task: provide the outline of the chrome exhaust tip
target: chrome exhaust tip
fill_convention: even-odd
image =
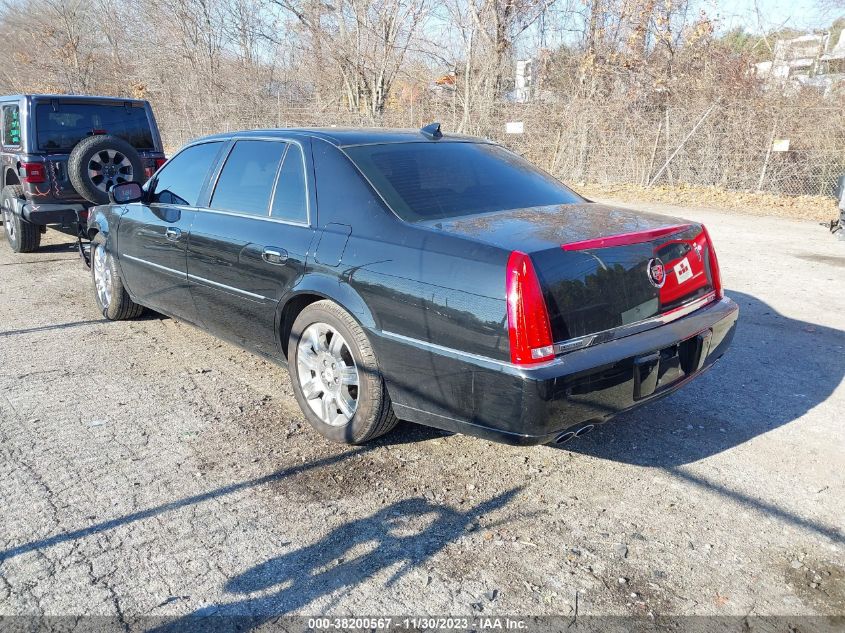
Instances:
[[[579,438],[582,437],[593,430],[596,427],[592,424],[588,424],[578,430],[574,435]]]
[[[568,431],[558,435],[554,442],[557,444],[563,444],[571,440],[577,436],[575,432]]]

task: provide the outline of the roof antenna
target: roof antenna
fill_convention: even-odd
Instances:
[[[426,137],[432,140],[436,140],[441,139],[443,135],[441,131],[441,127],[439,122],[434,122],[430,124],[425,126],[420,129],[421,133]]]

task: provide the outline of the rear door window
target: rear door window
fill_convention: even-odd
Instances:
[[[271,196],[281,160],[286,148],[285,142],[243,140],[236,142],[226,161],[217,183],[209,206],[214,209],[264,216],[269,214]]]
[[[299,145],[291,143],[285,155],[274,194],[271,213],[272,217],[294,222],[304,223],[308,221],[306,195],[306,185],[303,155]]]
[[[6,146],[20,146],[21,142],[20,113],[19,115],[19,105],[4,105],[2,109],[3,128],[2,130],[3,134],[2,143]]]
[[[51,103],[41,103],[36,106],[35,118],[37,143],[39,149],[46,151],[69,151],[81,140],[94,134],[107,134],[116,136],[128,142],[137,149],[146,150],[154,149],[153,137],[146,109],[139,105],[83,103],[67,103],[59,101],[55,105]]]
[[[222,146],[222,142],[209,142],[189,147],[179,153],[167,162],[157,175],[152,202],[184,206],[195,206],[205,181]]]

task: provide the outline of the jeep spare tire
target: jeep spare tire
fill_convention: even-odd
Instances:
[[[95,204],[105,204],[109,202],[108,191],[114,185],[131,181],[141,181],[143,177],[143,166],[138,152],[125,140],[111,135],[95,135],[82,140],[71,151],[68,161],[69,178],[75,189],[82,197]]]

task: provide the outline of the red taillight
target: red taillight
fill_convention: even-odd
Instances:
[[[21,163],[19,173],[24,183],[29,183],[36,184],[46,182],[46,166],[42,163]]]
[[[506,283],[508,321],[511,355],[512,362],[516,364],[530,364],[548,360],[554,357],[554,350],[548,313],[537,276],[529,256],[519,251],[513,251],[510,256],[507,264]]]
[[[107,130],[103,129],[93,129],[92,131],[92,135],[105,135],[108,133]]]
[[[157,170],[163,166],[166,162],[168,160],[164,157],[159,157],[161,158],[155,158],[155,169]]]
[[[721,299],[724,295],[719,265],[713,242],[705,226],[702,224],[702,228],[708,247],[709,261],[712,280],[711,280],[717,299]]]

